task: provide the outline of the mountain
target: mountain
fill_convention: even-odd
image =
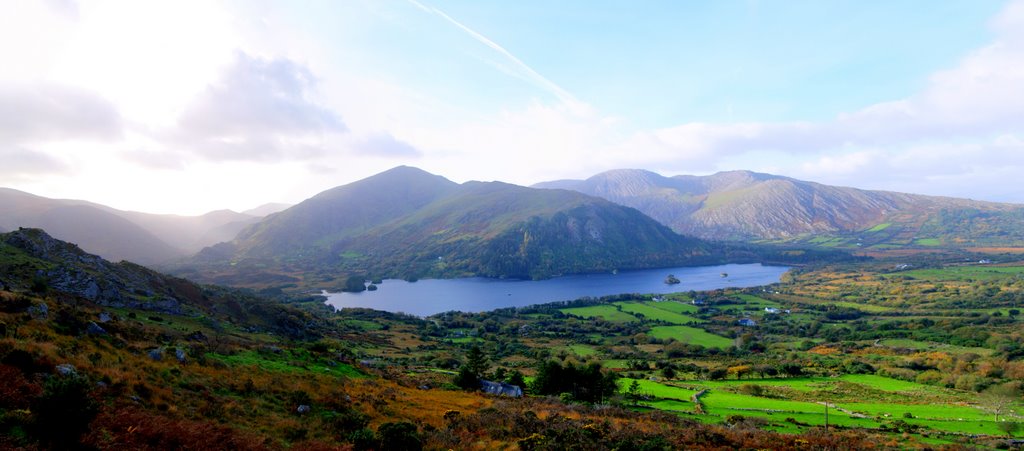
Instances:
[[[636,208],[679,233],[715,240],[800,242],[825,247],[866,248],[1009,245],[1024,245],[1024,206],[960,199],[831,186],[774,175],[744,171],[722,172],[707,176],[682,175],[668,178],[646,170],[622,169],[598,174],[585,180],[561,180],[536,184],[535,188],[570,189]]]
[[[112,212],[106,207],[82,201],[70,201],[50,199],[10,189],[0,188],[0,230],[9,231],[24,227],[45,228],[61,239],[80,244],[84,248],[113,260],[129,260],[149,264],[165,261],[183,256],[184,252],[168,243],[137,224]]]
[[[703,241],[679,235],[636,210],[599,198],[565,190],[541,190],[496,182],[470,182],[459,184],[415,168],[401,166],[360,181],[330,189],[245,229],[233,241],[206,248],[177,272],[188,277],[241,285],[276,274],[296,282],[356,273],[409,278],[477,275],[490,277],[543,278],[563,274],[705,262],[722,258],[723,252]]]
[[[52,199],[6,188],[0,188],[0,232],[26,227],[42,228],[60,239],[76,243],[86,250],[112,260],[126,260],[152,265],[187,256],[209,245],[232,239],[243,228],[258,221],[259,217],[226,210],[217,211],[198,216],[161,215],[121,210],[83,200]]]
[[[284,210],[292,206],[291,204],[279,203],[267,203],[254,208],[242,211],[242,214],[257,217],[264,217]]]

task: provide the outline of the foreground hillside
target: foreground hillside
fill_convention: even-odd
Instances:
[[[414,168],[399,167],[357,182],[328,190],[242,231],[235,240],[208,248],[175,272],[191,278],[230,284],[244,284],[291,280],[296,283],[343,274],[409,278],[467,276],[523,278],[544,278],[570,273],[599,272],[623,269],[720,262],[732,255],[739,259],[750,259],[754,254],[679,235],[634,209],[620,206],[605,200],[566,190],[539,190],[496,182],[472,182],[458,184]]]
[[[897,442],[856,431],[813,431],[799,435],[785,435],[744,426],[709,425],[674,415],[640,412],[614,399],[614,405],[595,406],[566,397],[501,398],[457,389],[446,369],[465,361],[463,348],[425,332],[441,323],[368,311],[326,312],[320,303],[283,304],[237,291],[199,286],[127,263],[113,264],[35,230],[26,229],[0,235],[0,370],[0,448],[41,449],[497,449],[716,449],[759,448],[786,449],[897,446]],[[412,348],[421,349],[415,359],[407,357]]]
[[[707,176],[681,176],[667,177],[644,170],[625,169],[605,172],[584,180],[566,180],[542,183],[534,187],[570,189],[636,208],[680,233],[713,240],[768,241],[794,242],[832,248],[877,249],[904,247],[1024,246],[1024,206],[823,185],[779,176],[743,171],[722,172]]]

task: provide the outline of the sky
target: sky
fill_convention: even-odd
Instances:
[[[267,1],[10,0],[0,5],[0,185],[52,198],[84,199],[122,209],[159,213],[196,214],[224,208],[240,211],[270,202],[296,203],[326,189],[355,181],[398,165],[415,166],[455,181],[496,180],[525,185],[548,180],[587,177],[613,168],[644,168],[667,176],[744,169],[839,185],[1024,204],[1024,25],[1024,1],[971,0],[866,2],[858,0],[613,1],[597,0],[423,0]]]

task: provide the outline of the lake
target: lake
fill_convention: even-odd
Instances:
[[[629,293],[660,294],[677,292],[709,290],[731,287],[745,288],[777,283],[789,267],[754,264],[728,264],[715,266],[667,268],[609,273],[566,276],[539,281],[478,278],[441,279],[428,279],[411,282],[398,279],[385,279],[378,290],[358,293],[323,293],[328,299],[326,303],[336,308],[359,307],[424,316],[450,311],[477,312],[509,307],[518,307],[551,302]],[[670,285],[663,283],[668,274],[673,274],[680,280],[679,284]]]

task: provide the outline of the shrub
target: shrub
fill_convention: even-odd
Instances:
[[[379,437],[380,449],[383,451],[417,451],[422,449],[422,442],[416,427],[414,424],[407,422],[389,422],[381,425],[378,429],[377,433]]]
[[[90,423],[97,413],[97,406],[90,396],[90,383],[86,377],[74,375],[75,376],[50,376],[43,385],[43,393],[33,401],[31,410],[34,414],[33,427],[37,437],[59,449],[68,449],[78,442],[79,437],[87,430]]]

